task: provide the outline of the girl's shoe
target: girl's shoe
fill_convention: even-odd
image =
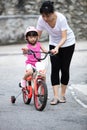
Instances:
[[[26,80],[22,79],[21,81],[21,85],[22,87],[26,87]]]

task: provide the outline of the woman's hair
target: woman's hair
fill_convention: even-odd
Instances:
[[[54,13],[54,2],[48,1],[44,1],[41,6],[40,9],[40,14],[47,14],[45,15],[52,13]]]
[[[27,32],[26,37],[31,36],[38,36],[38,33],[35,31],[29,31],[31,32]]]

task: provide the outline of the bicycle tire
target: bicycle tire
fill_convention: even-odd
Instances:
[[[30,92],[26,89],[28,88],[23,88],[22,91],[23,96],[23,100],[25,104],[30,104],[32,97],[29,98],[28,95]]]
[[[36,110],[41,111],[43,111],[46,106],[47,103],[48,91],[46,83],[42,80],[40,79],[39,83],[38,81],[36,85],[37,93],[39,94],[35,94],[35,91],[34,94],[34,103]]]
[[[11,103],[14,104],[16,100],[15,96],[11,96]]]

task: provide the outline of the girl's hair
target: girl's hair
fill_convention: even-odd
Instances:
[[[45,15],[52,13],[54,13],[54,2],[50,1],[44,1],[41,6],[40,9],[40,14],[47,14]]]
[[[27,32],[26,37],[31,36],[38,36],[38,33],[35,31],[29,31],[31,32]]]

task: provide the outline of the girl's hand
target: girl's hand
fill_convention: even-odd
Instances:
[[[27,54],[28,52],[28,48],[26,47],[24,48],[22,48],[23,54]]]

